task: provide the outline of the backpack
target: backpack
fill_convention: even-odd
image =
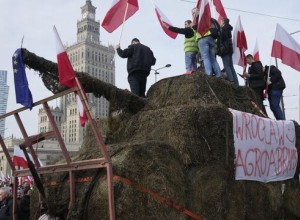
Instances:
[[[216,39],[220,38],[221,29],[219,24],[218,23],[215,19],[211,18],[211,25],[209,31],[210,29],[211,35],[214,39]]]

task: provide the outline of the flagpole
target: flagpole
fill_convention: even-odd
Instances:
[[[122,37],[125,24],[125,22],[128,10],[128,2],[127,2],[124,16],[123,21],[121,32],[118,44],[120,45]],[[113,59],[112,58],[111,63],[112,65],[115,60],[116,54],[115,52]]]
[[[280,101],[281,108],[283,113],[283,119],[286,120],[286,117],[284,105],[283,95],[282,94]],[[278,68],[278,62],[276,57],[275,59],[275,63],[277,70]]]
[[[19,48],[22,48],[24,39],[24,34],[21,41],[21,47]]]
[[[264,98],[267,98],[268,94],[267,96],[269,88],[268,80],[269,82],[270,72],[271,66],[272,56],[270,59],[268,71],[266,81],[266,86],[264,94]]]
[[[127,2],[124,16],[123,21],[121,32],[119,40],[119,44],[120,44],[123,33],[124,28],[125,24],[125,20],[127,15],[128,9],[128,4],[129,6],[128,2]]]
[[[211,16],[212,17],[217,20],[216,17],[216,11],[214,7],[213,6],[213,0],[209,1],[208,1],[210,5],[210,9],[212,13]]]

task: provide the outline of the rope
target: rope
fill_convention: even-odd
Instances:
[[[206,77],[204,77],[207,84],[212,93],[215,97],[219,104],[224,105],[222,103],[219,99],[210,85]]]
[[[116,181],[121,182],[125,184],[133,187],[139,191],[145,193],[147,193],[157,200],[162,202],[171,207],[177,210],[194,219],[199,220],[203,220],[205,219],[201,217],[186,209],[180,205],[175,203],[172,201],[164,197],[159,194],[152,191],[141,185],[126,178],[124,178],[116,175],[112,178]]]
[[[194,219],[197,220],[205,220],[205,219],[187,209],[155,192],[154,192],[143,186],[126,178],[114,175],[113,179],[114,181],[121,182],[129,186],[133,187],[137,190],[141,192],[146,193],[150,195],[155,199],[162,202],[171,207]],[[90,196],[96,180],[99,180],[98,176],[99,172],[93,177],[83,177],[76,180],[77,183],[90,182],[92,181],[91,185],[93,186],[89,187],[87,194],[86,192],[86,201],[82,204],[88,204],[89,199],[88,201],[87,198],[91,197]],[[61,183],[54,181],[43,184],[46,186],[56,186],[60,184],[62,184]]]

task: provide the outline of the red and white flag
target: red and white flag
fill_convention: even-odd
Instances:
[[[25,169],[29,167],[24,153],[19,146],[14,145],[13,163],[16,168],[19,169]],[[21,185],[26,181],[31,184],[32,182],[33,184],[33,178],[30,176],[27,176],[23,177],[19,177],[18,180],[19,184],[21,184]],[[28,155],[31,161],[33,162],[33,159],[30,153],[28,153]],[[40,166],[43,166],[42,162],[38,159]]]
[[[33,176],[25,176],[23,177],[18,177],[18,182],[21,186],[22,185],[26,182],[30,185],[32,185],[34,181],[32,177]]]
[[[163,22],[167,24],[169,26],[173,26],[169,20],[159,8],[155,5],[155,11],[160,24],[163,29],[164,32],[170,37],[174,39],[176,38],[178,34],[174,32],[171,31],[167,28],[162,25]]]
[[[208,0],[198,0],[196,7],[198,10],[199,8],[199,17],[198,21],[197,32],[201,34],[199,35],[205,35],[209,29],[211,25],[211,13],[210,9],[209,2]]]
[[[283,63],[291,67],[296,70],[300,71],[300,46],[296,41],[281,25],[277,24],[275,36],[273,43],[272,49],[271,56],[274,57],[281,59]]]
[[[4,175],[2,171],[0,173],[0,178],[1,182],[7,183],[8,182],[8,178]]]
[[[13,163],[16,167],[20,167],[24,169],[24,168],[28,168],[28,164],[25,156],[23,151],[19,146],[15,145],[14,146]],[[33,162],[33,159],[30,153],[28,153],[28,155],[31,161]],[[43,166],[42,162],[38,159],[38,160],[40,164],[40,166]]]
[[[101,25],[106,31],[110,33],[114,31],[115,30],[136,12],[139,8],[138,4],[138,0],[114,0],[111,7],[108,12],[107,12]]]
[[[62,86],[65,86],[70,88],[75,87],[77,86],[75,78],[76,76],[70,61],[66,52],[63,45],[55,26],[53,28],[56,40],[56,45],[57,57],[58,67],[59,81]]]
[[[76,81],[76,76],[70,61],[66,52],[64,48],[61,40],[55,26],[54,27],[53,29],[55,34],[56,42],[57,58],[58,64],[59,80],[60,84],[67,87],[72,88],[77,86]],[[84,110],[83,105],[80,99],[78,94],[75,92],[77,107],[79,111],[80,121],[80,122],[83,127],[88,119],[86,112]]]
[[[233,63],[238,65],[244,67],[246,66],[245,57],[245,52],[248,48],[247,47],[247,42],[244,30],[242,26],[240,17],[239,15],[237,22],[233,35],[233,56],[232,54]]]
[[[253,54],[254,61],[260,61],[259,51],[258,42],[258,41],[257,38],[255,44]]]
[[[19,167],[25,169],[23,168],[28,168],[28,164],[25,156],[23,151],[19,148],[21,147],[15,145],[14,148],[13,161],[13,165],[14,163],[15,167]],[[33,160],[33,159],[31,155],[31,154],[28,153],[30,160],[34,161]]]
[[[213,0],[213,4],[215,8],[215,18],[218,22],[220,25],[222,18],[226,18],[227,16],[224,8],[222,4],[221,0]]]

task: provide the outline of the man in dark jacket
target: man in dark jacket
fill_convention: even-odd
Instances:
[[[163,22],[162,25],[167,28],[171,31],[177,33],[185,35],[184,47],[185,57],[185,64],[187,73],[192,73],[192,72],[197,70],[197,55],[199,51],[198,46],[198,44],[196,40],[196,33],[193,28],[193,24],[191,20],[186,20],[184,23],[185,28],[179,28],[168,25],[167,23]]]
[[[227,74],[227,80],[231,81],[237,85],[239,85],[238,79],[233,64],[232,56],[233,52],[232,34],[231,33],[233,29],[233,28],[229,23],[229,19],[227,18],[223,18],[221,22],[221,32],[220,41],[218,49],[218,54],[221,56],[223,63],[224,68]]]
[[[280,101],[282,97],[283,90],[284,90],[286,86],[280,70],[274,66],[272,65],[271,64],[270,71],[269,73],[269,66],[265,66],[264,71],[265,75],[267,79],[268,88],[267,93],[268,91],[268,98],[270,106],[270,108],[274,115],[277,121],[278,120],[283,120],[285,119],[281,108],[280,107]]]
[[[253,89],[256,92],[260,99],[262,103],[263,112],[267,115],[265,108],[263,104],[264,96],[264,90],[266,85],[264,72],[262,63],[259,61],[254,61],[253,55],[249,54],[246,57],[247,64],[251,66],[248,69],[248,73],[246,72],[243,73],[243,76],[247,78],[248,78],[249,87]]]
[[[123,50],[121,49],[119,44],[115,46],[118,54],[121,58],[128,58],[127,62],[128,80],[131,90],[131,92],[140,97],[145,97],[145,92],[146,88],[147,78],[150,73],[152,65],[155,65],[156,59],[153,54],[152,50],[148,47],[140,43],[140,41],[136,38],[134,38],[128,48]]]
[[[20,201],[19,208],[19,215],[18,220],[30,220],[30,195],[31,191],[30,186],[25,186],[23,193],[23,195]]]
[[[13,200],[11,195],[10,188],[8,187],[4,187],[0,188],[0,219],[3,220],[12,220],[13,218]]]

